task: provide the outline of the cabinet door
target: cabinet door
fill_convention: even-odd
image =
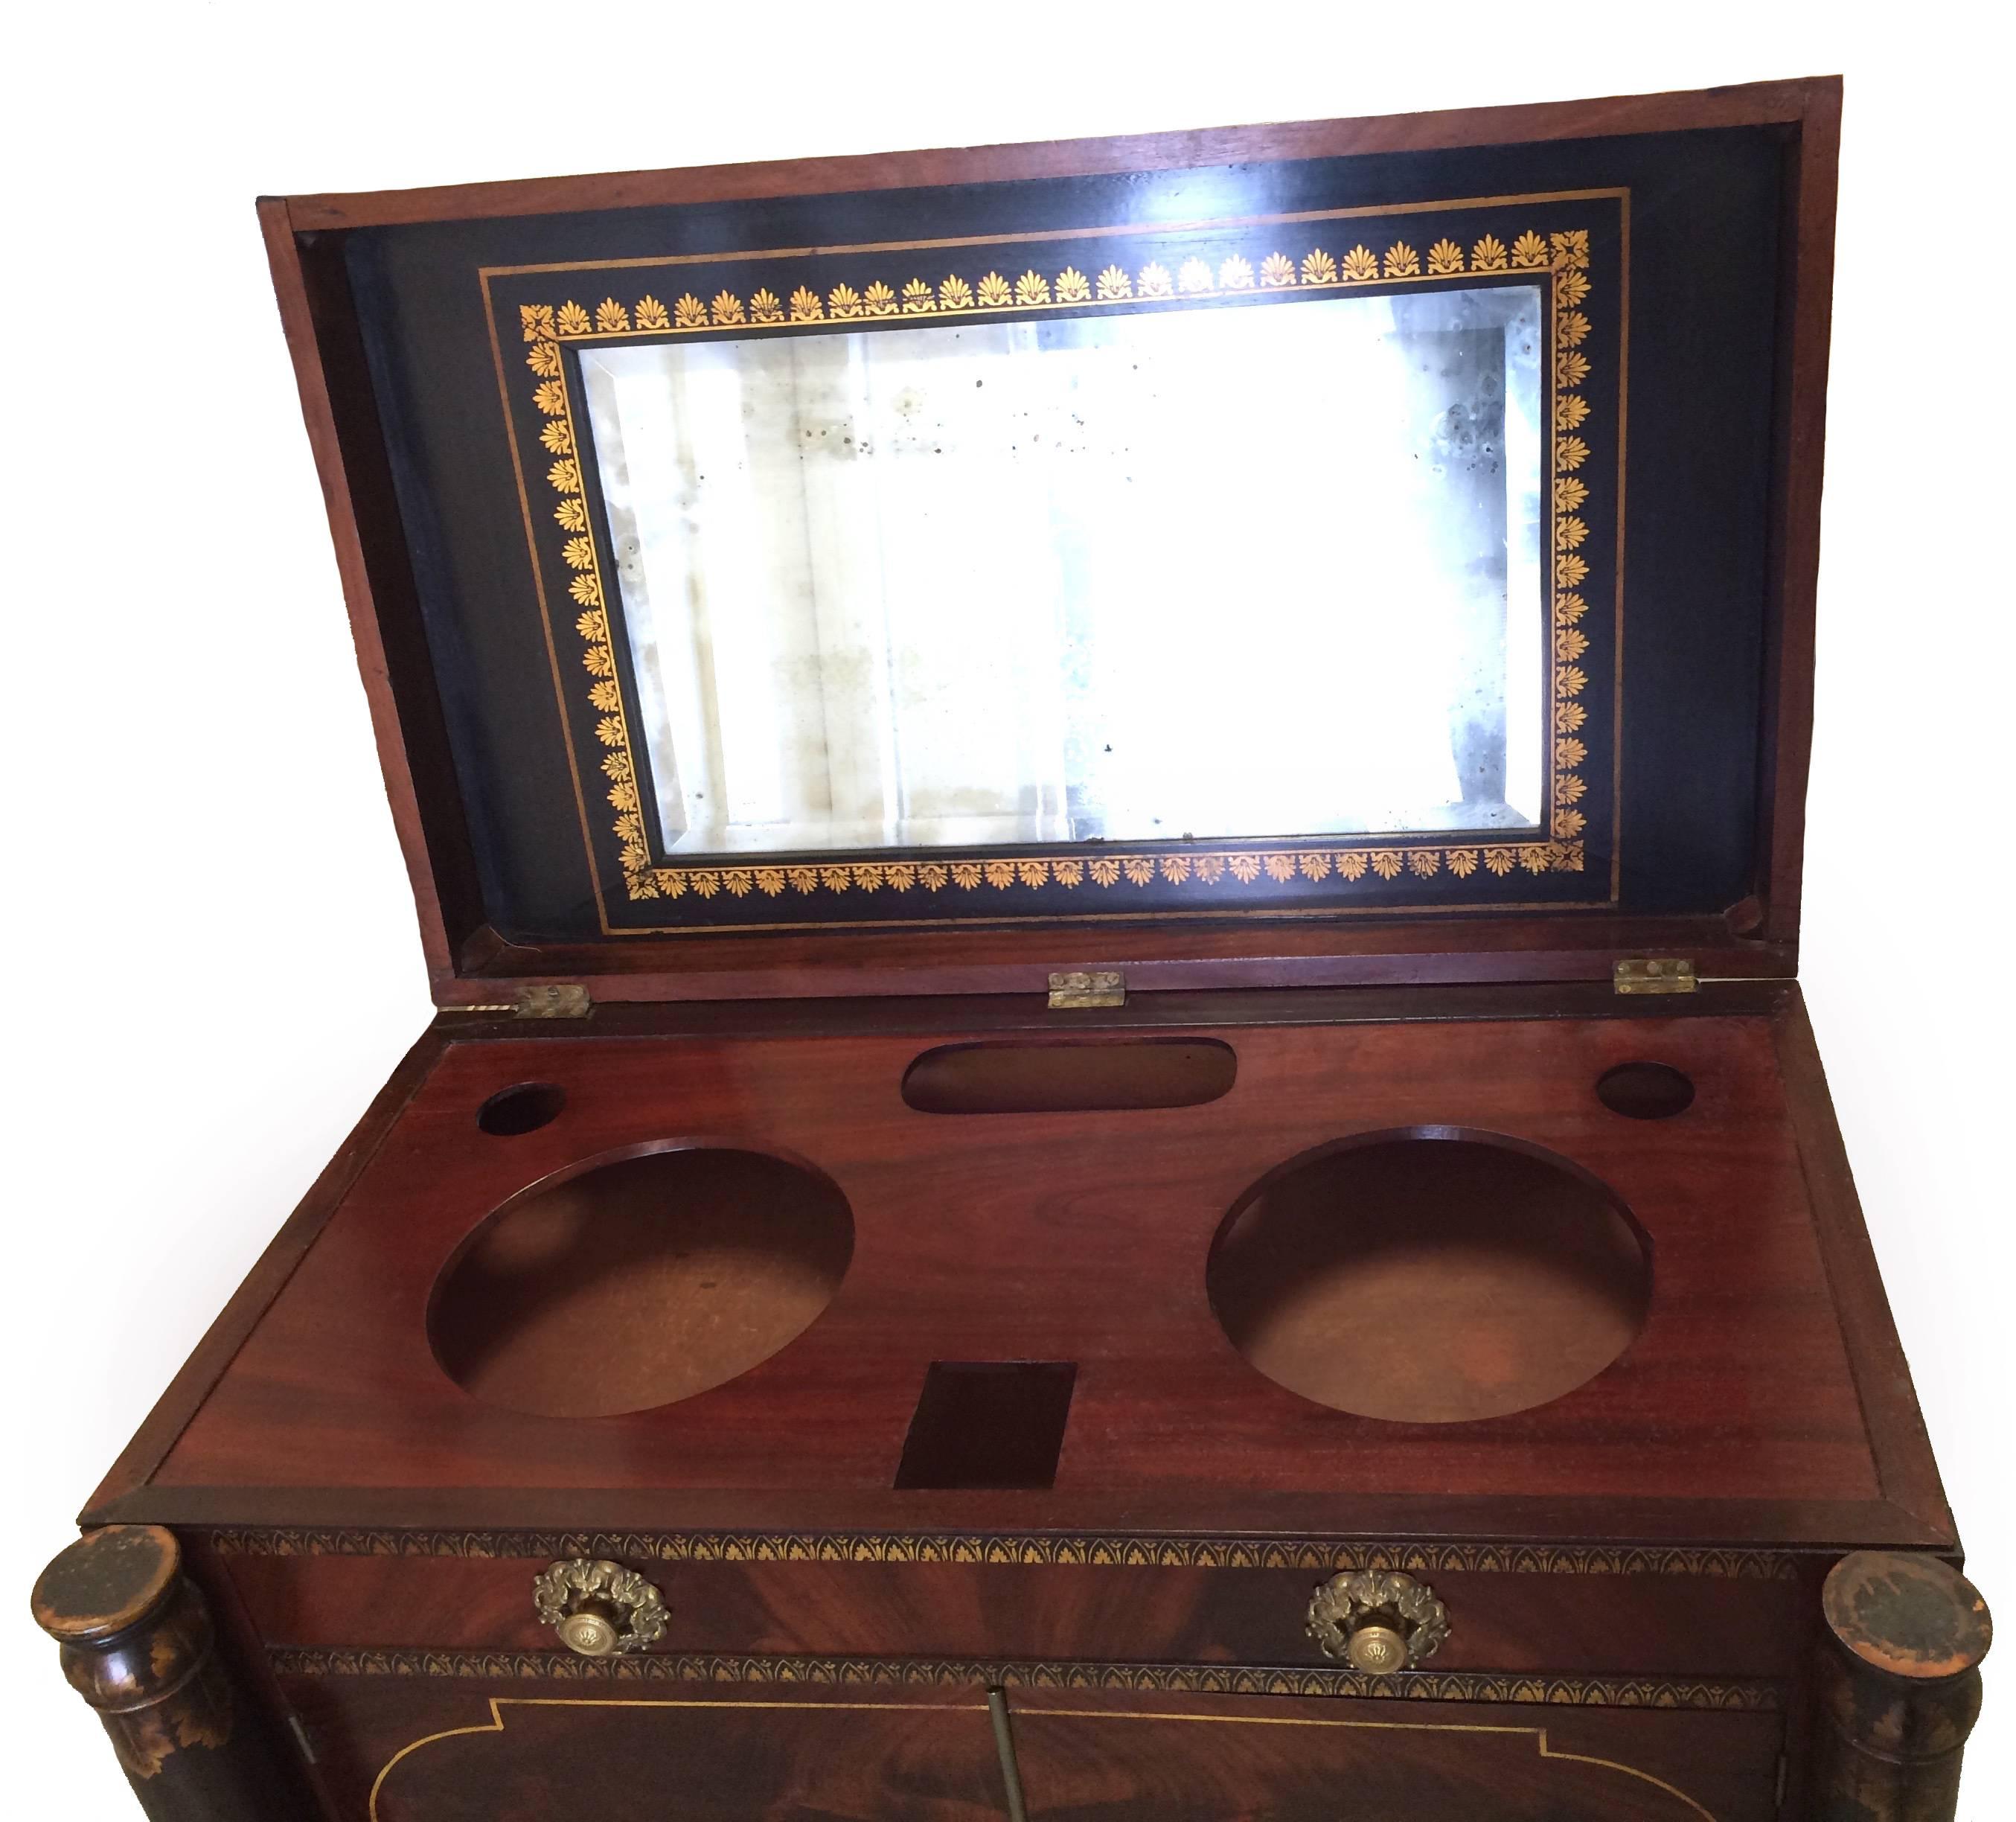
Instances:
[[[1114,1822],[1138,1817],[1171,1822],[1336,1822],[1339,1816],[1456,1817],[1496,1822],[1766,1822],[1773,1816],[1783,1717],[1769,1712],[1701,1712],[1372,1700],[1151,1697],[1093,1694],[1048,1698],[1034,1692],[1013,1700],[1013,1733],[1030,1822]]]
[[[579,1822],[581,1817],[676,1815],[683,1822],[1002,1822],[1006,1809],[985,1690],[814,1687],[569,1680],[504,1683],[424,1677],[319,1676],[285,1680],[339,1822]]]

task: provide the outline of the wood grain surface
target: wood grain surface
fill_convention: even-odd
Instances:
[[[1239,1053],[1237,1082],[1218,1101],[1186,1109],[946,1118],[905,1107],[900,1082],[918,1053],[956,1035],[672,1040],[549,1036],[452,1045],[155,1476],[168,1489],[465,1489],[471,1515],[490,1510],[482,1490],[664,1489],[660,1524],[716,1521],[744,1495],[817,1496],[799,1521],[842,1511],[885,1528],[948,1521],[1067,1526],[1080,1499],[1125,1510],[1136,1529],[1195,1526],[1207,1511],[1262,1529],[1361,1501],[1530,1496],[1566,1501],[1777,1501],[1836,1509],[1876,1502],[1882,1493],[1832,1302],[1769,1020],[1693,1017],[1213,1029]],[[1204,1262],[1226,1212],[1270,1169],[1352,1134],[1428,1127],[1493,1133],[1550,1153],[1605,1183],[1650,1240],[1653,1294],[1643,1330],[1612,1367],[1539,1409],[1476,1423],[1397,1424],[1327,1410],[1270,1384],[1232,1348],[1204,1295]],[[491,1211],[525,1190],[610,1159],[679,1145],[742,1147],[805,1164],[830,1178],[850,1206],[854,1259],[826,1312],[793,1343],[746,1374],[694,1398],[625,1417],[535,1417],[484,1403],[453,1384],[428,1345],[428,1303],[441,1268]],[[890,1485],[932,1360],[1075,1360],[1079,1372],[1053,1491],[895,1493]],[[1696,1082],[1694,1104],[1669,1121],[1622,1118],[1596,1099],[1597,1078],[1633,1058],[1669,1063]],[[501,1139],[479,1131],[477,1110],[497,1089],[526,1078],[563,1083],[567,1109],[538,1131]],[[256,1500],[218,1521],[256,1521]],[[1582,1520],[1617,1536],[1617,1514]]]

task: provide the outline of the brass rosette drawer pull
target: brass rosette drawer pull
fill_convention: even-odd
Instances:
[[[610,1561],[578,1558],[553,1564],[534,1579],[535,1604],[540,1621],[554,1627],[567,1648],[585,1657],[599,1658],[643,1651],[664,1634],[669,1615],[660,1590],[642,1575]]]
[[[1307,1630],[1326,1656],[1344,1659],[1361,1673],[1381,1676],[1417,1666],[1438,1648],[1451,1629],[1446,1611],[1429,1586],[1400,1572],[1365,1570],[1341,1572],[1319,1586],[1309,1604]]]

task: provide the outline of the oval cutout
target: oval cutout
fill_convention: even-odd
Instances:
[[[1255,1369],[1288,1390],[1342,1412],[1402,1422],[1446,1423],[1504,1416],[1554,1400],[1594,1377],[1622,1354],[1641,1329],[1651,1302],[1651,1245],[1627,1211],[1599,1181],[1565,1160],[1512,1141],[1445,1128],[1376,1134],[1313,1154],[1270,1173],[1236,1204],[1215,1238],[1207,1266],[1207,1294],[1226,1337]]]
[[[808,1328],[832,1299],[851,1259],[851,1215],[837,1186],[809,1169],[768,1154],[720,1147],[653,1150],[594,1166],[525,1192],[489,1215],[441,1272],[428,1316],[429,1336],[443,1370],[476,1398],[519,1411],[553,1416],[606,1416],[667,1404],[722,1385],[766,1360]]]
[[[530,1081],[506,1088],[488,1097],[477,1112],[477,1122],[481,1131],[493,1136],[506,1136],[525,1134],[550,1123],[564,1108],[567,1097],[564,1089],[557,1084]]]
[[[1615,1066],[1600,1077],[1596,1085],[1597,1096],[1610,1111],[1627,1118],[1644,1120],[1669,1118],[1687,1111],[1696,1097],[1693,1081],[1679,1069],[1656,1062],[1636,1061]]]
[[[926,1052],[911,1064],[902,1082],[902,1099],[913,1110],[933,1114],[1129,1111],[1193,1106],[1215,1100],[1229,1091],[1237,1075],[1237,1054],[1229,1045],[1214,1039],[1132,1038],[1106,1041],[1007,1040],[945,1046]]]

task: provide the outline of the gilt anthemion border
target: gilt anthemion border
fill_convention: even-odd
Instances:
[[[818,290],[783,275],[748,290],[618,298],[520,304],[519,315],[553,500],[548,521],[568,577],[586,693],[627,893],[631,900],[851,893],[887,888],[904,894],[1009,895],[1017,888],[1059,887],[1100,895],[1154,885],[1269,888],[1305,882],[1492,878],[1584,871],[1586,726],[1582,582],[1594,466],[1581,431],[1592,414],[1587,390],[1597,355],[1584,304],[1592,290],[1589,230],[1525,229],[1509,243],[1488,232],[1465,247],[1445,233],[1421,251],[1404,238],[1377,252],[1360,243],[1341,250],[1298,243],[1255,261],[1237,254],[1211,264],[1200,257],[1085,270],[953,272],[939,279],[896,275]],[[1553,762],[1544,828],[1521,842],[1395,839],[1351,844],[1189,852],[1105,851],[1086,856],[956,853],[922,859],[659,864],[650,850],[598,544],[593,532],[564,345],[736,331],[748,333],[877,319],[1028,315],[1124,305],[1186,306],[1263,292],[1322,292],[1525,272],[1551,286],[1552,571],[1548,744]]]
[[[667,1683],[861,1687],[882,1686],[1061,1691],[1117,1690],[1161,1693],[1442,1701],[1728,1712],[1778,1712],[1784,1705],[1780,1687],[1765,1681],[1445,1673],[1417,1669],[1384,1676],[1323,1666],[840,1657],[656,1652],[590,1659],[566,1651],[269,1647],[267,1658],[276,1676],[602,1683],[621,1685]]]
[[[226,1527],[204,1530],[205,1543],[219,1555],[255,1557],[377,1556],[484,1559],[596,1557],[658,1562],[953,1564],[977,1567],[1019,1565],[1299,1570],[1388,1569],[1413,1573],[1692,1577],[1717,1580],[1797,1580],[1801,1553],[1787,1550],[1613,1545],[1406,1542],[1349,1538],[1066,1532],[959,1532],[499,1531]]]

